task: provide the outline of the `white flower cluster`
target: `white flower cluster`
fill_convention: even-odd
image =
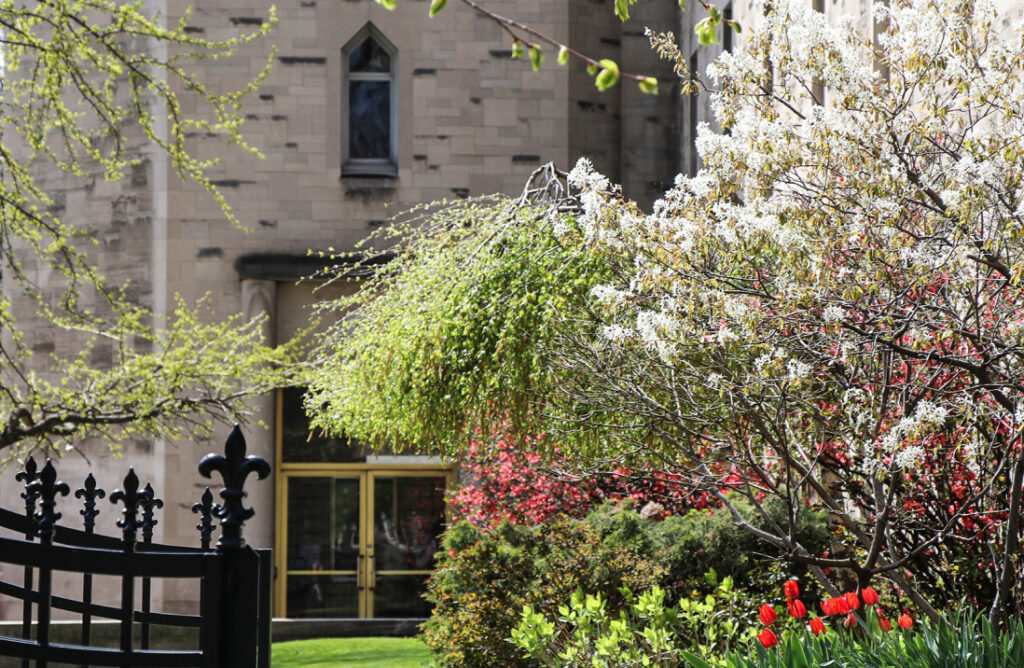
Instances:
[[[826,306],[822,313],[822,318],[824,322],[831,324],[841,322],[846,316],[845,312],[841,307],[831,304]]]
[[[591,290],[591,297],[600,304],[610,306],[617,306],[622,304],[632,296],[630,292],[618,289],[614,287],[606,285],[596,285]]]
[[[924,452],[921,446],[916,444],[901,447],[902,442],[907,438],[921,435],[930,427],[941,425],[946,419],[948,415],[948,408],[926,400],[922,400],[918,403],[912,416],[902,418],[883,438],[881,442],[884,451],[892,455],[899,468],[906,468],[919,461]]]

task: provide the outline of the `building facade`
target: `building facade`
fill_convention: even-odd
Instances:
[[[417,203],[495,193],[518,194],[530,172],[549,160],[564,169],[585,155],[642,204],[652,201],[681,168],[679,129],[684,120],[672,70],[649,49],[642,27],[677,30],[681,19],[676,2],[640,2],[628,24],[614,17],[611,0],[509,0],[496,9],[582,51],[617,60],[629,71],[659,74],[662,94],[646,97],[630,83],[600,94],[581,62],[557,67],[553,52],[539,72],[510,57],[511,45],[495,23],[456,2],[431,21],[424,1],[409,0],[390,13],[372,0],[288,0],[278,5],[279,22],[269,38],[227,60],[200,62],[195,73],[213,87],[238,88],[273,60],[273,72],[247,106],[246,138],[266,156],[262,161],[226,145],[215,136],[195,134],[192,148],[201,158],[222,160],[213,177],[246,230],[231,227],[215,200],[200,187],[179,181],[164,156],[151,151],[130,127],[124,134],[141,159],[127,179],[117,183],[42,174],[60,215],[100,241],[92,257],[112,282],[129,281],[132,297],[161,317],[170,314],[178,296],[191,303],[206,296],[211,318],[266,315],[264,337],[270,343],[284,341],[309,321],[311,305],[332,294],[315,293],[309,249],[349,250],[386,219]],[[366,453],[343,441],[310,436],[301,408],[301,390],[287,390],[252,401],[254,419],[245,432],[250,451],[276,464],[272,480],[249,483],[249,501],[258,514],[247,524],[246,539],[256,547],[276,547],[275,616],[414,617],[427,613],[420,595],[444,519],[443,493],[454,472],[429,458]],[[61,464],[61,474],[74,485],[91,470],[108,493],[121,484],[103,474],[130,466],[164,496],[165,510],[155,537],[166,544],[196,544],[195,517],[188,511],[206,487],[195,471],[200,455],[219,448],[227,430],[218,429],[210,441],[133,440],[123,445],[126,462],[116,462],[106,442],[87,442]],[[187,30],[211,39],[228,38],[266,19],[265,3],[212,0],[194,8]],[[196,595],[187,586],[166,582],[157,584],[155,609],[195,612]],[[80,342],[39,325],[28,330],[35,350],[69,352]],[[162,0],[147,5],[172,23],[185,14],[185,2]],[[0,496],[7,507],[20,507],[19,488],[7,470],[0,481]],[[114,532],[115,508],[111,505],[98,517],[98,530]],[[76,589],[76,578],[57,576],[54,591]]]

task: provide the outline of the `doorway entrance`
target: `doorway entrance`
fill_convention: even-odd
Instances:
[[[276,575],[274,597],[274,616],[298,618],[417,618],[429,616],[429,604],[422,598],[446,522],[445,493],[455,476],[454,470],[426,457],[371,454],[354,442],[311,433],[302,406],[301,388],[278,391],[278,440],[276,500],[277,516],[275,546]]]
[[[434,567],[434,558],[445,521],[444,497],[449,475],[444,469],[362,467],[353,471],[350,464],[345,470],[290,472],[280,481],[284,503],[282,513],[286,518],[278,544],[283,546],[283,566],[278,568],[278,602],[284,606],[277,614],[289,617],[373,617],[396,618],[427,617],[430,609],[422,597],[427,579]]]

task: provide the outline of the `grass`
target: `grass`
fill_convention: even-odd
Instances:
[[[271,663],[272,668],[323,668],[341,666],[348,668],[416,668],[427,665],[431,653],[421,639],[415,638],[328,638],[276,643],[272,646]]]

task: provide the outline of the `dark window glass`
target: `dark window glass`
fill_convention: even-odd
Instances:
[[[375,566],[378,571],[413,570],[429,570],[434,568],[434,556],[439,547],[437,537],[443,532],[445,520],[445,503],[444,498],[446,481],[445,477],[397,477],[376,477],[374,487],[374,538]]]
[[[349,72],[390,72],[391,66],[391,59],[389,54],[371,38],[367,38],[359,47],[352,51],[349,57]]]
[[[288,514],[288,534],[287,567],[289,571],[310,571],[333,570],[330,562],[331,528],[331,478],[304,478],[296,477],[289,480],[288,497],[289,508],[296,510]]]
[[[304,390],[300,388],[287,388],[282,391],[282,461],[288,463],[306,462],[313,463],[361,463],[366,461],[366,449],[357,442],[346,437],[329,437],[318,431],[311,431],[303,405]],[[381,450],[378,454],[387,454],[387,450]]]
[[[381,618],[425,618],[431,615],[431,605],[423,598],[426,591],[426,585],[429,575],[423,574],[404,574],[402,575],[382,575],[377,577],[374,593],[374,617]]]
[[[351,618],[358,617],[358,602],[357,575],[309,575],[288,577],[287,607],[286,616],[294,618]]]
[[[351,81],[349,87],[349,136],[350,140],[349,157],[353,159],[389,159],[391,139],[390,98],[390,81]]]

